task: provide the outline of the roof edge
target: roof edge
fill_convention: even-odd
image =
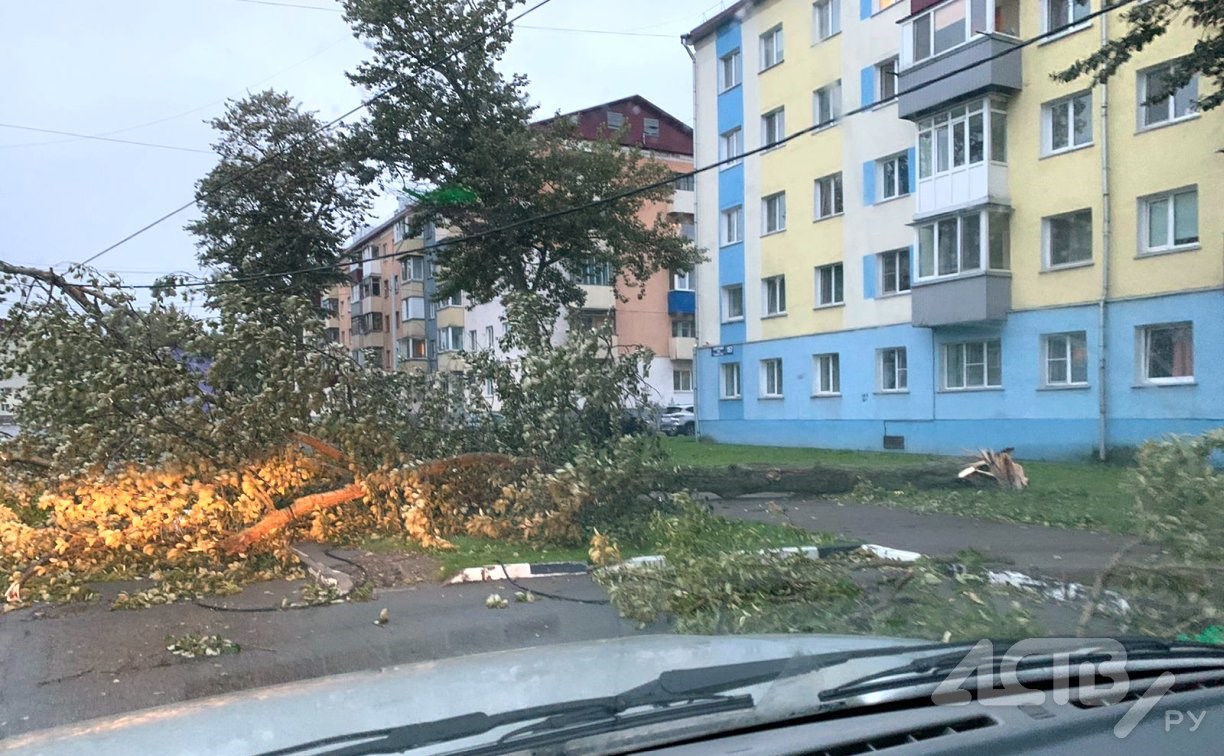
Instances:
[[[696,27],[688,33],[681,36],[682,41],[687,44],[691,44],[703,38],[708,36],[729,19],[738,13],[741,9],[750,4],[761,2],[761,0],[740,0]]]

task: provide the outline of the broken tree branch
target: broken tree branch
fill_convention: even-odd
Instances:
[[[85,310],[96,316],[100,316],[102,311],[99,305],[104,304],[111,307],[117,307],[121,304],[115,299],[96,288],[87,284],[70,281],[50,269],[46,270],[25,266],[17,265],[0,260],[0,273],[23,277],[38,281],[63,292]]]
[[[352,483],[340,489],[304,496],[297,499],[288,507],[270,512],[254,525],[234,535],[222,542],[221,549],[224,553],[231,555],[244,552],[252,545],[292,522],[299,517],[312,512],[330,508],[362,498],[366,492],[364,487],[358,483]]]

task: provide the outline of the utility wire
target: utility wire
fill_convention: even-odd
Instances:
[[[437,241],[429,249],[456,244],[476,241],[517,229],[526,225],[543,222],[600,207],[672,184],[679,180],[735,163],[764,152],[775,150],[804,135],[822,130],[839,120],[834,118],[799,130],[775,142],[694,169],[688,172],[677,172],[670,178],[627,190],[579,205],[523,219],[495,228],[463,236],[448,237]],[[978,61],[974,61],[907,89],[901,90],[891,99],[916,92],[964,72],[978,67],[1065,32],[1065,26],[1045,32]],[[339,262],[300,269],[238,276],[203,282],[181,282],[179,288],[235,284],[334,269],[345,263]],[[1076,20],[1075,24],[1080,24],[1135,2],[1135,0],[1120,0]],[[852,109],[837,117],[844,118],[873,110],[880,105],[882,101]],[[368,262],[402,256],[405,252],[375,255],[362,262]],[[155,285],[119,285],[119,289],[152,289]]]
[[[6,123],[0,123],[0,128],[4,128],[18,130],[73,137],[78,139],[93,140],[153,148],[210,155],[214,154],[211,150],[207,150],[154,143],[114,138],[98,135],[92,135],[67,131],[35,127]]]
[[[88,264],[151,229],[195,205],[199,198],[194,199],[170,211],[82,261],[81,265]],[[335,126],[348,117],[392,93],[399,85],[392,85],[359,104],[336,118],[319,126],[307,135],[308,139]],[[266,163],[271,157],[284,157],[286,151],[274,151],[259,160],[248,168],[237,172],[203,193],[203,196],[207,196],[237,181],[250,175]],[[553,0],[541,0],[493,29],[491,33],[499,32],[511,26],[519,20],[548,4]],[[473,38],[426,67],[433,68],[440,65],[450,58],[464,52],[487,38],[487,34]],[[296,147],[304,143],[306,139],[291,145],[286,150]]]

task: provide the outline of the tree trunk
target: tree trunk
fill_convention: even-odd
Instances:
[[[351,483],[343,488],[316,494],[307,495],[297,499],[289,507],[268,513],[256,524],[226,539],[221,545],[221,550],[229,555],[245,552],[250,546],[303,515],[316,511],[333,507],[359,499],[365,495],[365,488],[358,483]]]

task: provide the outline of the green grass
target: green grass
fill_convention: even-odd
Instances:
[[[690,437],[665,437],[660,440],[677,466],[722,467],[734,464],[767,464],[781,466],[808,466],[820,463],[848,467],[871,467],[885,464],[893,466],[904,465],[922,465],[936,458],[931,456],[890,452],[867,452],[804,448],[758,446],[699,442]]]

